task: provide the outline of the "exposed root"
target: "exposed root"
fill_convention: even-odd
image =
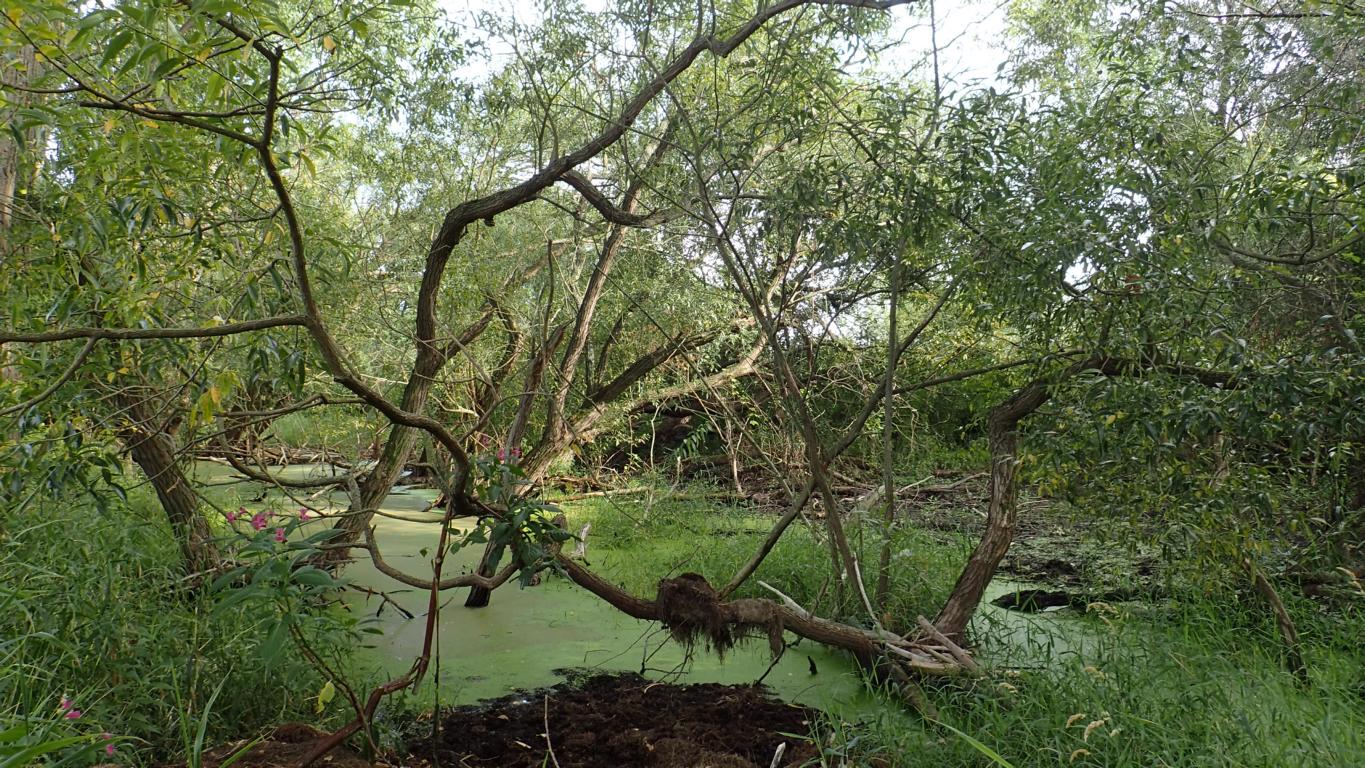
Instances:
[[[735,645],[735,633],[721,608],[716,592],[701,574],[685,573],[677,578],[660,580],[655,603],[658,619],[669,631],[674,640],[689,649],[701,641],[709,649],[722,656]]]
[[[649,617],[662,622],[676,641],[690,649],[699,643],[721,656],[744,637],[767,635],[774,656],[781,652],[784,630],[854,653],[863,665],[882,678],[901,683],[917,675],[950,676],[980,672],[970,654],[940,632],[925,618],[919,617],[919,634],[904,638],[889,632],[865,629],[824,619],[810,613],[790,598],[769,585],[762,585],[776,594],[782,603],[756,599],[721,601],[713,587],[699,574],[685,573],[675,578],[660,581],[656,600],[646,604]]]

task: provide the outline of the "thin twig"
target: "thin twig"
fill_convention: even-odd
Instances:
[[[555,768],[560,768],[560,767],[554,752],[551,740],[548,716],[548,695],[544,695],[544,734],[548,752],[548,756]]]

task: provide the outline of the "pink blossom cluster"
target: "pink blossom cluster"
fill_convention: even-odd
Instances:
[[[75,720],[79,719],[83,716],[83,712],[75,707],[75,703],[70,697],[64,696],[60,699],[59,709],[62,713],[63,718],[67,720]],[[104,746],[104,752],[108,755],[113,755],[116,750],[115,746],[112,742],[113,738],[112,734],[108,732],[103,732],[100,737],[106,742]]]
[[[273,514],[268,512],[262,511],[252,514],[244,507],[240,507],[235,511],[229,511],[224,514],[228,523],[232,524],[241,519],[248,519],[253,530],[261,531],[266,529]],[[273,537],[276,542],[283,543],[287,540],[285,527],[275,527]],[[309,509],[301,506],[298,510],[298,518],[301,523],[310,520],[311,513]]]

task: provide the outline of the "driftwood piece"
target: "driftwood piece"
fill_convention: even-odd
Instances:
[[[1261,569],[1249,558],[1244,558],[1243,565],[1251,579],[1255,590],[1267,604],[1275,618],[1284,646],[1286,667],[1299,681],[1305,684],[1311,682],[1307,665],[1302,655],[1300,641],[1296,626],[1292,618],[1277,591]]]
[[[587,539],[589,533],[591,529],[591,522],[584,524],[580,530],[577,537],[578,540],[571,557],[581,560],[586,558],[588,544]]]
[[[920,615],[917,619],[918,625],[927,637],[942,645],[957,662],[970,671],[979,671],[979,667],[967,652],[937,629],[928,619]]]

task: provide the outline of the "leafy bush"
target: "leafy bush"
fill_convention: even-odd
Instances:
[[[83,750],[83,759],[106,758],[99,733],[133,736],[126,744],[112,741],[122,762],[159,762],[181,752],[183,719],[206,717],[208,743],[241,735],[283,720],[309,718],[312,698],[324,683],[287,642],[273,655],[269,651],[277,616],[258,600],[224,600],[240,591],[191,590],[185,583],[175,542],[153,498],[134,492],[129,506],[114,506],[104,515],[84,506],[51,502],[21,514],[0,514],[0,728],[0,732],[24,723],[29,741],[77,738],[62,754]],[[334,654],[343,635],[329,632],[343,625],[302,603],[297,618],[320,653]],[[221,692],[208,713],[208,698],[221,685]]]

